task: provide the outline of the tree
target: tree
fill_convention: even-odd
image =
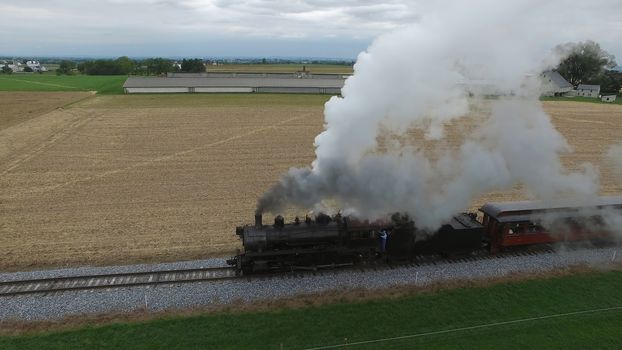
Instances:
[[[622,86],[622,73],[613,71],[611,70],[607,70],[600,75],[598,81],[599,85],[601,85],[601,94],[618,94]]]
[[[26,65],[23,69],[23,72],[33,72],[33,69],[31,67],[27,66]]]
[[[147,68],[147,74],[154,75],[158,75],[163,74],[174,71],[173,63],[169,60],[164,58],[151,58],[147,59],[143,62]]]
[[[1,69],[1,72],[4,74],[11,74],[13,73],[12,69],[7,66],[9,65],[3,65]]]
[[[62,60],[60,63],[59,67],[56,71],[58,75],[63,74],[69,75],[72,74],[73,70],[76,66],[74,62],[72,61],[66,60]]]
[[[123,56],[115,60],[105,59],[101,59],[83,62],[76,68],[81,72],[88,75],[126,75],[134,72],[136,63],[127,57]]]
[[[203,59],[183,59],[181,65],[181,71],[183,72],[196,73],[200,73],[205,72],[205,66],[202,60]]]
[[[135,70],[136,65],[134,61],[130,59],[126,56],[123,56],[116,59],[116,63],[119,65],[119,69],[122,73],[123,74],[129,74],[134,72]]]
[[[578,43],[569,43],[557,46],[556,49],[559,53],[567,56],[560,63],[556,70],[574,86],[576,87],[580,84],[592,83],[597,84],[599,80],[603,75],[607,68],[612,68],[616,66],[615,57],[606,51],[600,48],[599,44],[593,41],[590,40]]]

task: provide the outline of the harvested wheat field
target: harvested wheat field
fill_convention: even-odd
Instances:
[[[313,159],[313,139],[322,129],[324,96],[242,95],[175,95],[149,96],[94,96],[65,108],[45,111],[40,115],[0,129],[0,248],[0,271],[55,266],[90,264],[118,264],[151,261],[166,261],[229,254],[240,244],[233,231],[236,225],[252,222],[256,198],[290,167],[308,165]],[[566,102],[546,102],[545,106],[559,130],[567,136],[576,153],[563,159],[571,168],[584,161],[592,161],[601,166],[604,193],[622,193],[622,184],[614,178],[609,167],[601,163],[600,155],[610,144],[622,140],[622,106]],[[493,193],[478,201],[522,198],[518,190],[501,193]]]
[[[59,108],[63,107],[92,95],[92,93],[86,92],[2,92],[0,95],[0,121],[0,130],[15,125],[53,110]]]

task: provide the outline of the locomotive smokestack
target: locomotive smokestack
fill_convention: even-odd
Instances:
[[[257,228],[261,228],[262,226],[262,214],[260,213],[256,213],[255,216],[255,225]]]

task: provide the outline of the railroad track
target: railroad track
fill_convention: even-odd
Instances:
[[[351,268],[357,269],[362,272],[369,271],[379,271],[403,267],[419,267],[449,263],[474,262],[480,260],[490,260],[521,256],[534,256],[554,252],[549,246],[533,251],[521,251],[500,253],[493,255],[487,254],[456,258],[445,258],[437,255],[425,256],[417,256],[413,261],[393,264],[380,263],[369,265],[352,265],[348,264],[328,265],[334,268],[297,270],[289,272],[280,272],[243,276],[238,275],[233,267],[219,267],[124,273],[86,275],[65,277],[34,279],[0,282],[0,297],[30,294],[43,294],[76,290],[86,290],[105,289],[146,285],[171,284],[232,279],[243,277],[247,280],[270,280],[274,278],[292,278],[321,274],[326,272]]]
[[[87,290],[163,284],[171,284],[232,279],[238,277],[234,268],[228,267],[212,267],[208,268],[186,269],[159,271],[99,274],[76,276],[49,278],[21,280],[0,282],[0,297],[40,293],[44,294],[49,293],[76,290]]]

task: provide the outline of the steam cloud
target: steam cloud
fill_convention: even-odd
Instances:
[[[543,34],[550,32],[550,9],[542,8],[540,1],[492,1],[456,2],[437,8],[421,8],[421,22],[379,37],[358,57],[353,76],[346,81],[341,97],[333,97],[325,104],[325,130],[315,138],[316,158],[310,167],[291,169],[259,199],[257,211],[277,213],[289,205],[312,209],[320,207],[328,200],[349,212],[365,218],[373,219],[396,211],[409,213],[419,227],[433,229],[467,207],[474,198],[492,190],[505,189],[520,183],[535,197],[552,201],[561,196],[588,198],[597,195],[599,188],[597,171],[587,163],[580,172],[568,172],[561,164],[558,154],[571,151],[563,136],[556,130],[539,102],[539,73],[557,64],[562,57],[554,52],[543,59]],[[446,131],[448,125],[465,121],[476,118],[472,128],[466,128],[456,147],[446,147],[453,141]],[[495,99],[487,95],[501,95]]]

